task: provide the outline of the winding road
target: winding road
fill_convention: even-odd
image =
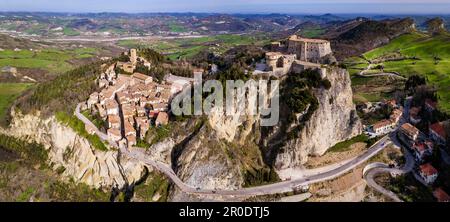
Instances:
[[[405,165],[401,168],[399,169],[395,168],[391,168],[385,164],[384,163],[380,163],[378,164],[383,164],[385,166],[374,168],[369,170],[364,174],[364,178],[366,181],[368,186],[372,188],[378,192],[382,194],[396,202],[404,202],[394,193],[386,189],[380,185],[376,183],[375,178],[378,174],[388,173],[392,175],[400,175],[408,173],[412,171],[414,167],[415,162],[414,158],[410,153],[410,152],[405,149],[403,149],[403,153],[405,154]]]
[[[145,164],[153,167],[163,173],[172,180],[174,184],[180,188],[184,192],[193,194],[214,195],[241,196],[249,196],[273,194],[289,192],[296,188],[307,185],[328,180],[333,179],[348,172],[376,155],[388,145],[392,143],[388,136],[383,137],[372,146],[364,153],[357,157],[350,160],[343,161],[343,164],[335,164],[336,168],[331,168],[324,172],[316,172],[301,178],[279,182],[271,184],[234,190],[218,190],[202,189],[194,187],[185,183],[177,176],[169,165],[158,161],[152,160],[149,156],[145,154],[143,150],[139,148],[134,148],[129,149],[124,146],[120,146],[116,142],[109,140],[108,136],[102,132],[88,119],[84,115],[80,113],[80,108],[81,104],[78,104],[74,113],[77,118],[94,129],[96,134],[104,141],[109,143],[111,146],[119,149],[121,154],[139,161]]]
[[[365,73],[371,70],[374,64],[370,63],[367,67],[358,73],[359,76],[364,77],[370,77],[385,76],[389,76],[397,78],[404,79],[406,80],[406,78],[402,76],[397,73],[393,72],[382,72],[378,73],[366,74]]]
[[[415,165],[415,160],[413,156],[407,148],[402,145],[398,140],[396,135],[398,128],[389,135],[391,140],[393,144],[401,148],[405,158],[405,165],[399,169],[395,168],[391,168],[383,163],[372,163],[377,164],[381,167],[375,167],[370,169],[365,172],[363,176],[369,186],[378,192],[382,194],[396,202],[404,202],[394,193],[384,188],[375,182],[375,177],[379,174],[385,173],[389,173],[392,175],[400,175],[408,173],[412,171]],[[408,99],[405,101],[403,114],[398,124],[399,126],[407,122],[405,117],[409,116],[409,109],[411,105],[411,99]]]

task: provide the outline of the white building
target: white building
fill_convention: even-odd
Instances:
[[[443,122],[440,122],[430,125],[429,130],[431,138],[437,143],[441,144],[445,144],[446,142],[446,138],[447,136],[444,128],[444,124]]]
[[[428,184],[432,184],[436,180],[438,176],[438,172],[430,163],[426,163],[419,166],[419,171],[420,175],[424,181]]]
[[[382,120],[378,122],[374,124],[373,124],[372,128],[374,133],[378,135],[381,135],[386,134],[392,131],[394,126],[393,122],[392,122],[389,120]]]

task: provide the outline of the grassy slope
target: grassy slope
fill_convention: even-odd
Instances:
[[[18,96],[25,90],[33,84],[21,83],[0,83],[0,120],[3,120],[9,107]]]
[[[90,48],[81,48],[74,50],[67,50],[51,49],[39,51],[39,52],[27,50],[22,50],[17,52],[12,50],[6,50],[0,52],[0,67],[6,66],[10,66],[22,68],[38,68],[46,70],[50,72],[57,73],[67,71],[72,68],[72,65],[68,62],[73,59],[88,58],[92,57],[96,53],[96,49]]]
[[[325,33],[327,31],[324,29],[320,28],[320,26],[316,26],[318,27],[313,27],[307,28],[301,31],[300,32],[299,34],[307,38],[316,38]]]
[[[439,89],[438,94],[440,98],[440,105],[441,109],[447,112],[450,112],[450,35],[446,34],[437,35],[432,37],[421,33],[413,33],[400,36],[386,45],[370,51],[362,55],[369,60],[375,59],[390,53],[399,53],[406,57],[417,57],[421,60],[410,60],[392,61],[384,62],[385,69],[384,70],[388,72],[397,72],[406,77],[415,74],[423,75],[427,77],[429,84],[434,85]],[[365,66],[362,61],[355,58],[351,58],[345,62],[349,63],[353,62],[357,64],[349,66],[349,71],[354,74],[360,68]],[[434,57],[438,56],[440,59],[436,65]]]

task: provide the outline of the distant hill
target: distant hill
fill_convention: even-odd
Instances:
[[[90,19],[78,19],[71,21],[67,26],[67,27],[75,29],[93,30],[97,29],[98,25],[93,21]]]
[[[446,33],[441,33],[432,35],[418,32],[402,35],[394,39],[387,44],[364,53],[363,56],[367,59],[377,63],[383,64],[383,72],[389,72],[398,73],[403,76],[408,77],[412,75],[420,75],[426,77],[428,84],[434,86],[438,90],[439,106],[445,112],[450,113],[450,75],[448,75],[450,72],[450,34]],[[353,69],[358,70],[358,63],[350,62],[349,70]],[[349,60],[356,59],[360,58],[350,58]]]
[[[26,49],[35,48],[33,49],[39,48],[43,46],[43,43],[34,42],[30,40],[22,38],[15,38],[7,35],[1,34],[0,35],[0,48],[5,50],[6,49],[10,49],[12,50],[16,48],[22,49]]]
[[[332,43],[332,47],[337,59],[341,60],[351,56],[356,56],[387,43],[392,39],[406,33],[409,33],[415,30],[415,22],[410,18],[405,18],[403,19],[398,19],[377,21],[360,19],[345,23],[336,29],[330,31],[324,35],[324,38],[330,39]]]
[[[315,23],[311,21],[307,21],[296,26],[288,31],[290,36],[291,35],[294,34],[309,38],[313,38],[317,37],[321,35],[325,32],[325,29],[319,24]]]

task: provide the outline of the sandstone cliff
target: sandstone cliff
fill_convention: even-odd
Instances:
[[[309,155],[321,155],[325,153],[327,149],[339,142],[349,139],[362,133],[362,125],[357,115],[352,98],[353,97],[350,78],[346,70],[337,68],[333,68],[328,71],[327,79],[331,82],[331,89],[318,88],[314,90],[314,94],[318,100],[319,104],[318,108],[304,125],[303,129],[298,133],[294,139],[288,139],[281,147],[277,147],[277,154],[274,162],[274,166],[279,172],[283,170],[299,167],[306,162]],[[272,133],[279,133],[275,131],[282,128],[279,127]]]
[[[352,101],[352,94],[350,78],[347,71],[339,68],[330,68],[327,77],[331,83],[331,89],[319,88],[314,90],[314,94],[319,102],[319,108],[315,111],[295,138],[279,137],[287,134],[282,129],[295,127],[295,124],[286,127],[286,121],[280,121],[279,125],[271,128],[270,133],[262,134],[258,119],[243,113],[237,113],[231,116],[226,116],[219,112],[212,112],[205,124],[197,133],[193,133],[186,143],[177,144],[180,148],[179,153],[174,160],[176,172],[180,178],[188,184],[202,188],[217,189],[232,189],[244,186],[250,175],[257,175],[258,170],[274,167],[278,172],[281,179],[287,179],[291,170],[302,166],[307,160],[309,155],[321,155],[329,148],[337,143],[351,138],[361,133],[362,126],[356,114],[355,107]],[[171,200],[200,200],[195,197],[183,194],[176,189],[172,194]],[[263,158],[270,158],[271,152],[275,154],[275,160],[262,162]],[[281,112],[281,118],[285,118],[286,113]]]
[[[53,117],[42,119],[38,114],[34,115],[30,114],[24,115],[12,112],[12,123],[8,129],[4,129],[0,128],[0,133],[36,142],[44,145],[49,154],[49,162],[53,169],[63,169],[62,177],[66,179],[73,179],[76,183],[81,182],[96,188],[102,188],[106,189],[117,186],[121,188],[127,184],[131,184],[140,179],[144,170],[144,166],[134,161],[120,156],[117,150],[101,151],[94,149],[85,138],[81,137],[69,127],[65,126],[60,123]]]

